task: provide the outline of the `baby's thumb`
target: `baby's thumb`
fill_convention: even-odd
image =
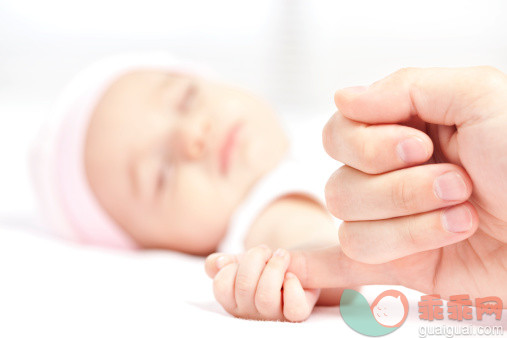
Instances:
[[[487,118],[488,108],[481,105],[491,102],[496,103],[498,98],[503,98],[507,90],[507,76],[496,68],[486,66],[461,68],[404,68],[367,87],[352,87],[338,90],[335,95],[335,102],[340,112],[349,119],[370,124],[403,122],[416,115],[425,122],[442,125],[455,125],[459,127],[464,123],[481,119]],[[483,100],[488,96],[491,100]]]
[[[345,255],[339,246],[310,251],[295,251],[291,252],[291,261],[288,270],[296,275],[305,289],[327,288],[346,287],[360,285],[385,284],[396,284],[397,282],[392,274],[391,269],[387,264],[366,264],[355,261]]]
[[[210,278],[214,278],[219,271],[228,264],[235,263],[238,261],[238,255],[234,255],[222,253],[213,253],[206,258],[205,263],[205,272]]]

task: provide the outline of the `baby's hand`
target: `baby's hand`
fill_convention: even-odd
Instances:
[[[298,278],[292,272],[286,272],[290,261],[290,254],[285,249],[278,249],[274,252],[264,245],[252,248],[240,256],[215,253],[207,257],[205,265],[207,274],[213,279],[213,288],[215,297],[228,313],[241,318],[263,320],[286,320],[294,322],[302,321],[308,318],[320,295],[320,289],[303,290]]]

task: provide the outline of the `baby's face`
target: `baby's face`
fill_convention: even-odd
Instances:
[[[273,112],[267,104],[238,89],[188,76],[150,70],[140,70],[121,76],[105,93],[94,111],[87,134],[85,148],[85,163],[88,180],[98,200],[117,223],[142,247],[171,249],[196,254],[206,254],[214,250],[225,233],[231,215],[257,179],[276,165],[288,146],[288,141]]]

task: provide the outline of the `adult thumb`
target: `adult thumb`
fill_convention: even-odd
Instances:
[[[490,100],[494,102],[504,97],[507,90],[507,76],[495,68],[488,66],[461,68],[406,68],[399,70],[367,87],[351,87],[338,90],[335,95],[335,103],[341,113],[350,119],[370,124],[383,123],[397,123],[409,120],[412,116],[417,116],[422,120],[429,123],[459,127],[464,124],[485,119],[491,115],[502,112],[483,109],[481,103]]]

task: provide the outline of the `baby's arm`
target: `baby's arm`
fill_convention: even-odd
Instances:
[[[240,256],[215,254],[208,257],[206,264],[206,270],[209,276],[214,279],[214,292],[217,299],[228,312],[238,317],[261,319],[300,321],[306,319],[310,314],[316,302],[322,305],[334,305],[339,302],[340,289],[308,290],[303,290],[297,276],[291,273],[286,273],[290,258],[285,250],[275,252],[284,252],[283,256],[272,254],[270,248],[299,249],[319,248],[338,244],[338,235],[331,216],[321,205],[301,195],[289,195],[275,201],[262,212],[252,226],[245,241],[245,246],[251,249]]]
[[[338,245],[338,236],[336,227],[329,212],[320,204],[306,196],[293,194],[295,195],[287,195],[276,200],[263,210],[254,222],[250,228],[245,239],[245,246],[247,249],[261,244],[265,244],[272,248],[299,249],[311,249]]]

